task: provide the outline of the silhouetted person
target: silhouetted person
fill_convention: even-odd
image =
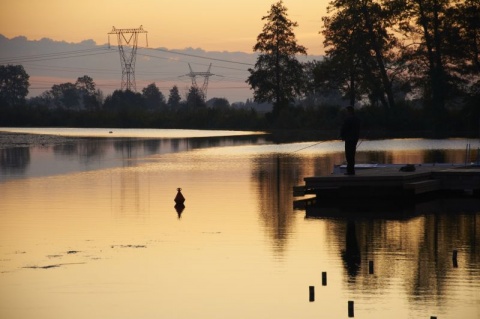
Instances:
[[[342,126],[340,134],[341,135],[341,139],[345,141],[345,152],[347,163],[347,170],[346,175],[355,175],[355,160],[356,146],[358,142],[359,138],[360,128],[360,122],[358,118],[355,114],[353,106],[347,106],[347,115]]]

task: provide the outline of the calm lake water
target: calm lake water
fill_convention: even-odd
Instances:
[[[344,162],[343,145],[340,141],[276,144],[270,142],[268,136],[229,132],[165,130],[47,129],[35,129],[26,132],[61,134],[65,139],[42,139],[38,142],[3,146],[0,150],[0,318],[223,318],[348,318],[348,301],[354,301],[355,318],[480,318],[480,200],[471,198],[443,198],[406,207],[396,204],[345,211],[334,207],[318,208],[314,217],[304,210],[294,208],[293,186],[303,185],[303,177],[330,174],[334,165]],[[478,140],[455,139],[447,140],[400,139],[361,142],[358,152],[358,162],[399,163],[465,162],[466,144],[471,144],[470,162],[477,158]],[[177,212],[174,201],[179,186],[186,200],[183,211]],[[453,250],[458,250],[458,266],[452,264]],[[315,300],[309,301],[309,286],[314,286]],[[369,274],[369,261],[374,261],[374,274]],[[322,272],[327,272],[327,285],[322,285]]]

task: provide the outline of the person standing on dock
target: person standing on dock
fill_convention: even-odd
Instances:
[[[360,122],[359,118],[355,115],[354,106],[347,106],[347,115],[341,128],[340,136],[343,141],[345,141],[345,154],[347,162],[347,170],[346,175],[355,175],[355,159],[356,147],[359,139],[360,129]]]

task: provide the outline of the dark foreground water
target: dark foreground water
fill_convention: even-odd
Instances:
[[[303,177],[330,174],[333,165],[343,162],[343,144],[338,141],[284,144],[271,144],[265,136],[204,137],[210,132],[146,130],[59,130],[69,138],[31,137],[28,142],[3,135],[0,151],[0,318],[348,318],[348,301],[354,301],[354,318],[480,318],[480,201],[472,198],[446,198],[410,205],[395,203],[383,205],[320,207],[313,212],[293,208],[292,186],[303,185]],[[479,141],[457,139],[453,140],[399,140],[365,141],[360,144],[358,158],[362,162],[397,163],[446,162],[463,163],[466,155],[465,146],[471,144],[470,161],[475,160]],[[186,199],[183,211],[177,212],[174,201],[179,186]],[[456,265],[451,259],[454,249],[458,252]],[[322,272],[327,276],[327,285],[322,285]],[[310,300],[310,287],[314,287],[314,300]],[[373,274],[369,270],[369,262],[373,262]],[[37,133],[56,133],[40,129]]]

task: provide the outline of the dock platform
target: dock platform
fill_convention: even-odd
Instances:
[[[340,173],[324,176],[304,177],[305,185],[294,187],[293,192],[294,196],[316,195],[317,200],[333,200],[359,198],[363,199],[376,198],[397,198],[412,197],[443,192],[464,192],[480,197],[480,166],[440,165],[414,165],[415,171],[400,171],[401,165],[387,165],[366,169],[357,169],[354,176],[339,174]]]

